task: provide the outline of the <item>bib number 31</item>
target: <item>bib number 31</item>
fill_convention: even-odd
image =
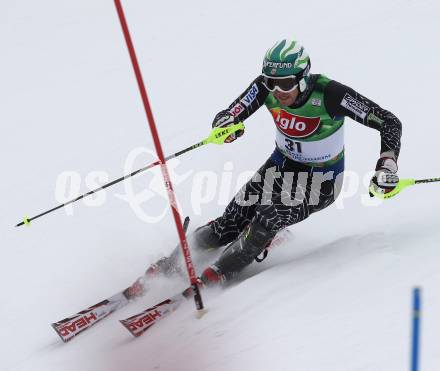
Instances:
[[[291,152],[302,153],[302,146],[301,142],[296,142],[286,138],[285,140],[286,142],[285,147]]]

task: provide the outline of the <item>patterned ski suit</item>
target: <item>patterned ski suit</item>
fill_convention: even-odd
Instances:
[[[257,77],[243,93],[228,107],[228,111],[234,115],[237,122],[245,120],[264,104],[272,116],[277,130],[275,150],[250,181],[244,185],[225,210],[224,214],[212,223],[212,229],[223,245],[235,240],[242,231],[252,220],[256,220],[273,235],[282,229],[305,219],[312,213],[323,209],[333,203],[340,191],[344,168],[344,120],[347,116],[364,125],[379,130],[381,138],[381,153],[388,153],[397,160],[400,151],[401,123],[395,115],[348,87],[323,75],[310,75],[306,90],[302,92],[292,106],[283,106],[262,83],[262,76]]]

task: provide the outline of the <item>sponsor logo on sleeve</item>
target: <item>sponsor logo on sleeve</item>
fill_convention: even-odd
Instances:
[[[247,107],[249,107],[256,98],[257,94],[258,94],[259,90],[256,84],[254,83],[246,95],[241,99],[241,103],[242,103]]]
[[[317,98],[312,98],[311,103],[314,106],[320,107],[321,105],[321,99]]]
[[[244,107],[243,106],[240,102],[235,105],[235,106],[230,109],[229,110],[230,113],[235,117],[239,115],[240,113],[244,111]]]
[[[341,102],[341,106],[345,107],[345,108],[354,113],[359,117],[363,119],[365,119],[365,118],[368,113],[370,109],[369,107],[360,101],[351,96],[350,94],[346,93],[344,97]]]

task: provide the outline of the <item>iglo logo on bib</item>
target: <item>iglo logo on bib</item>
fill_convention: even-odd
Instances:
[[[301,138],[309,136],[315,132],[319,127],[320,121],[320,117],[305,117],[297,115],[292,114],[284,110],[274,108],[270,110],[278,129],[285,135],[292,138]]]

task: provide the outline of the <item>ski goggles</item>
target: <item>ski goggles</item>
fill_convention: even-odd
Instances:
[[[283,92],[287,93],[291,92],[298,87],[298,81],[297,77],[293,75],[289,76],[281,77],[271,77],[263,74],[263,84],[269,91],[273,92],[277,89]]]

